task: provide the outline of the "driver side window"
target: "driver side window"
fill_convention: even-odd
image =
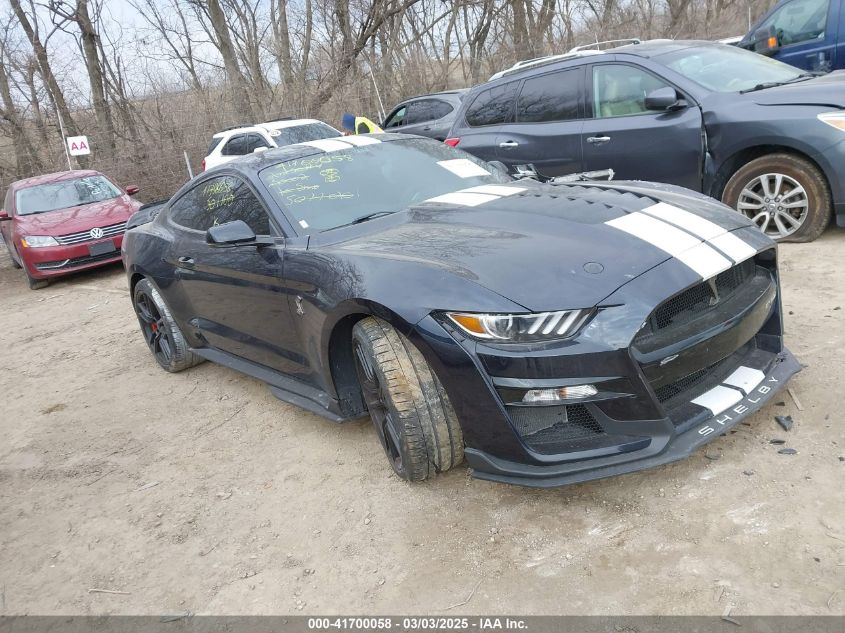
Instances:
[[[407,111],[407,106],[402,106],[394,111],[388,118],[385,124],[385,128],[391,128],[398,127],[404,124]]]
[[[649,112],[645,105],[645,96],[659,88],[668,87],[668,84],[647,72],[632,66],[620,64],[604,64],[593,67],[593,87],[594,117],[603,118],[633,115]]]
[[[760,26],[764,29],[772,29],[778,37],[780,45],[789,45],[821,38],[824,36],[829,8],[829,0],[794,0],[785,4],[777,10]]]
[[[245,183],[235,176],[221,176],[206,180],[177,200],[170,208],[170,217],[173,222],[186,228],[201,231],[206,231],[213,226],[237,220],[244,220],[257,235],[268,235],[272,234],[269,217],[263,206]]]

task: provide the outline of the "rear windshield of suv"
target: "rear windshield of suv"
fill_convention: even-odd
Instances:
[[[22,189],[16,192],[15,207],[15,215],[29,215],[94,203],[122,196],[122,192],[103,176],[89,176],[81,178],[66,180],[55,183],[38,185]]]
[[[270,134],[276,144],[281,147],[286,145],[341,136],[340,132],[334,128],[322,122],[315,122],[306,124],[270,130]]]
[[[712,91],[726,93],[751,89],[760,84],[772,82],[788,82],[798,78],[802,71],[781,62],[750,51],[729,46],[708,46],[687,48],[657,56],[655,59],[669,68]]]

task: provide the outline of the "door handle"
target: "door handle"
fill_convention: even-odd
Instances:
[[[587,138],[587,142],[591,144],[600,144],[605,143],[611,140],[611,137],[607,136],[592,136]]]
[[[514,141],[506,141],[499,143],[499,147],[502,148],[514,148],[519,146],[519,143]]]
[[[183,267],[190,268],[194,268],[195,262],[193,258],[185,256],[180,256],[177,261]]]

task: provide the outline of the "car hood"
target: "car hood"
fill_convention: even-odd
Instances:
[[[762,105],[815,105],[839,108],[845,108],[845,71],[835,71],[825,75],[804,81],[765,89],[743,95],[755,103]]]
[[[20,232],[35,235],[59,236],[114,224],[124,222],[139,208],[140,204],[130,199],[126,194],[115,198],[91,204],[77,206],[36,214],[15,216],[15,221]]]
[[[665,251],[607,223],[650,206],[662,200],[704,216],[727,231],[749,225],[743,217],[712,200],[676,187],[638,183],[591,184],[571,186],[518,182],[504,187],[519,189],[519,193],[470,207],[447,202],[427,202],[395,215],[358,226],[372,225],[369,231],[328,246],[336,255],[373,257],[421,263],[477,283],[531,311],[594,307],[624,284],[672,257]]]

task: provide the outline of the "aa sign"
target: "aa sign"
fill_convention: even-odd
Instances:
[[[67,142],[70,156],[87,155],[91,153],[90,147],[88,141],[87,136],[76,136],[72,137],[67,137]]]

